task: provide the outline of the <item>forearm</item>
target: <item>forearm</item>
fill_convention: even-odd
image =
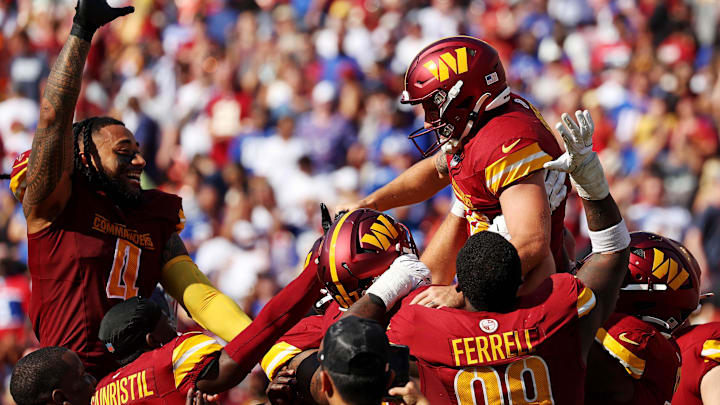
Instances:
[[[349,310],[344,313],[341,317],[352,316],[374,320],[382,325],[387,325],[387,311],[386,307],[381,299],[371,294],[365,294],[363,297],[352,305]]]
[[[230,388],[242,381],[274,343],[306,314],[312,305],[319,297],[320,284],[317,278],[315,268],[309,267],[297,278],[270,300],[255,320],[225,347],[220,358],[219,372],[215,378],[202,379],[197,382],[197,388],[204,392],[211,393],[221,392]]]
[[[424,201],[436,194],[441,189],[449,184],[449,178],[438,173],[433,158],[427,158],[417,163],[402,173],[396,178],[386,185],[367,196],[362,202],[363,206],[377,210],[383,211],[397,207],[409,205]]]
[[[73,148],[71,128],[75,108],[81,85],[83,71],[91,43],[71,34],[62,49],[50,73],[40,104],[40,110],[37,129],[34,138],[28,164],[27,187],[23,203],[26,210],[49,197],[53,192],[60,181],[61,175],[67,175],[71,172],[73,164]]]
[[[170,260],[163,268],[161,282],[166,291],[181,304],[190,314],[193,319],[205,329],[210,331],[226,341],[230,341],[249,325],[251,320],[239,307],[234,301],[216,289],[207,278],[197,267],[187,255],[180,255]]]
[[[455,277],[455,263],[457,254],[467,239],[467,219],[456,216],[450,212],[435,233],[423,253],[420,259],[430,270],[433,284],[450,285]]]
[[[593,254],[581,268],[578,272],[578,277],[595,292],[603,320],[613,311],[618,292],[627,272],[628,248],[626,247]],[[582,199],[590,232],[604,231],[617,225],[623,220],[616,204],[611,195],[608,194],[603,200],[590,200]],[[612,240],[616,243],[621,243],[620,238],[630,240],[625,230],[622,235]],[[595,246],[596,242],[593,239],[593,252],[602,251]]]

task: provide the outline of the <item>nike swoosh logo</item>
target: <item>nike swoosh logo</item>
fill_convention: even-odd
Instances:
[[[640,344],[625,337],[626,333],[627,332],[624,332],[618,335],[620,340],[633,345],[640,346]]]
[[[511,151],[520,141],[520,139],[517,140],[508,146],[502,145],[502,153],[507,153]]]

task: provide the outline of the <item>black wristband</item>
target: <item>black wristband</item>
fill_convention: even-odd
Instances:
[[[83,27],[76,23],[73,23],[72,28],[70,34],[85,40],[91,43],[95,30],[89,30]]]
[[[304,400],[305,403],[313,403],[315,402],[312,396],[311,390],[311,386],[314,373],[319,368],[320,364],[317,353],[313,353],[305,358],[296,369],[296,379],[297,383],[296,388],[297,393],[300,399]]]

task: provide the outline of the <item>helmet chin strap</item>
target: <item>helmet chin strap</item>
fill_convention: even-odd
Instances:
[[[641,319],[646,322],[656,324],[670,331],[677,327],[678,323],[674,318],[669,318],[667,322],[658,318],[650,316],[642,316]]]
[[[469,118],[465,128],[463,132],[459,138],[452,138],[445,143],[441,146],[441,150],[446,154],[450,154],[454,153],[463,140],[470,132],[478,115],[481,106],[484,102],[490,95],[490,93],[484,93],[477,101],[472,112],[469,114]]]
[[[506,103],[510,100],[510,88],[506,87],[501,93],[486,106],[485,111],[489,111],[498,107]]]

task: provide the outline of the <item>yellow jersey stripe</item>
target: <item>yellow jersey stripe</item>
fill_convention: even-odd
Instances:
[[[176,387],[180,384],[188,372],[192,370],[196,363],[209,354],[222,350],[222,346],[214,339],[208,336],[202,334],[198,334],[185,340],[173,350],[172,360],[173,364],[173,371]]]
[[[592,290],[586,287],[584,287],[582,291],[579,295],[577,300],[577,304],[578,318],[581,318],[588,314],[595,307],[596,303],[596,299],[594,294]]]
[[[277,343],[266,353],[261,362],[261,366],[270,380],[273,379],[278,369],[284,365],[302,351],[298,348],[285,342]]]
[[[720,340],[711,339],[704,342],[702,347],[701,356],[707,359],[715,361],[720,361]]]
[[[342,297],[349,305],[353,302],[348,295],[339,279],[337,272],[336,266],[335,253],[335,249],[340,229],[342,228],[342,225],[349,216],[353,211],[350,211],[343,215],[340,219],[335,227],[332,237],[331,237],[329,253],[330,269],[331,278],[340,293]]]
[[[538,143],[534,143],[496,161],[485,170],[486,178],[486,186],[491,192],[496,193],[500,187],[504,187],[536,170],[542,169],[544,163],[553,160],[546,152],[542,151]]]
[[[643,374],[646,361],[640,358],[622,345],[603,328],[600,328],[596,334],[595,340],[601,344],[609,354],[618,360],[632,377],[639,380]]]
[[[179,221],[177,225],[176,223],[176,232],[180,232],[184,229],[186,221],[186,218],[183,210],[181,208],[178,213],[178,219]]]
[[[25,176],[24,176],[27,170],[27,166],[26,168],[21,169],[16,175],[11,178],[10,186],[9,186],[13,193],[14,191],[18,189],[22,180],[23,180]]]

